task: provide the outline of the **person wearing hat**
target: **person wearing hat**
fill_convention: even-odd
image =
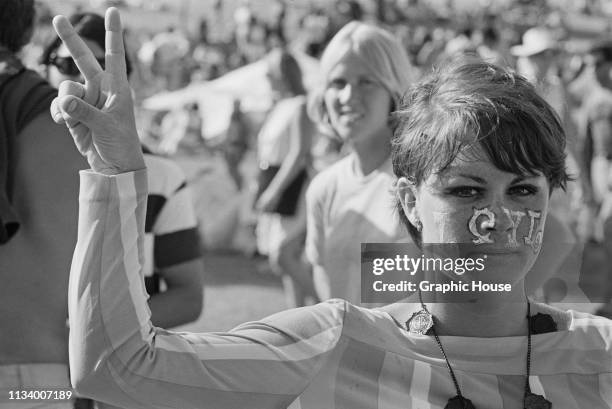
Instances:
[[[534,27],[527,30],[522,37],[522,44],[511,47],[510,51],[513,56],[517,57],[517,70],[534,84],[536,88],[547,101],[564,118],[562,114],[564,110],[561,104],[565,101],[564,90],[560,79],[555,72],[556,60],[559,50],[558,44],[551,31],[543,27]]]

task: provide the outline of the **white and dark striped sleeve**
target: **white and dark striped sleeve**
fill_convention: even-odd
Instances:
[[[203,407],[230,408],[246,407],[263,408],[286,407],[303,391],[328,360],[342,333],[345,308],[344,303],[326,303],[313,307],[279,313],[260,322],[245,324],[227,333],[191,334],[166,331],[152,326],[140,269],[142,262],[147,183],[146,170],[109,177],[86,171],[81,173],[81,184],[78,240],[72,263],[69,290],[70,340],[69,345],[71,380],[77,392],[96,400],[127,408],[199,408]]]

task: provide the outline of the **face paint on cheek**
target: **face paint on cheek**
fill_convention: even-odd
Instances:
[[[531,246],[534,252],[537,253],[542,243],[542,237],[543,235],[542,230],[535,232],[536,224],[536,220],[540,221],[538,220],[541,218],[542,212],[538,211],[527,210],[527,214],[529,215],[530,219],[530,226],[529,230],[528,235],[524,237],[524,243]],[[537,223],[539,228],[539,223]]]
[[[502,206],[502,210],[509,220],[511,224],[511,230],[508,234],[508,244],[511,246],[518,246],[518,242],[516,239],[516,233],[522,219],[527,213],[520,211],[516,211],[510,210]]]
[[[487,207],[481,209],[473,208],[473,214],[468,223],[468,229],[476,238],[471,241],[475,244],[494,243],[494,241],[490,237],[490,233],[483,234],[479,231],[479,227],[482,230],[495,227],[495,214]],[[481,222],[479,226],[477,226],[477,220],[481,215],[484,218]]]
[[[438,235],[437,240],[438,243],[457,243],[459,240],[457,236],[457,228],[456,224],[457,217],[453,213],[441,212],[433,212],[433,221]]]

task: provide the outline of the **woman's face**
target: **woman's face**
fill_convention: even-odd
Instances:
[[[392,96],[364,65],[360,58],[349,52],[327,75],[327,85],[324,94],[324,103],[331,125],[342,140],[354,143],[370,142],[374,138],[378,138],[383,142],[389,142],[380,137],[382,132],[389,132],[388,121],[391,106]]]
[[[48,67],[48,80],[53,87],[58,87],[61,82],[65,80],[69,80],[84,83],[84,79],[80,73],[75,68],[76,66],[67,48],[62,43],[55,53],[55,62],[52,60]],[[105,50],[102,48],[94,41],[83,38],[84,42],[92,51],[95,57],[103,68],[105,57]]]
[[[484,154],[478,147],[475,155],[460,154],[450,166],[441,173],[431,175],[416,188],[411,188],[412,196],[404,197],[403,204],[410,221],[420,220],[422,224],[422,240],[426,249],[429,243],[451,244],[445,249],[459,257],[474,258],[484,257],[485,269],[478,279],[486,279],[491,282],[513,283],[523,278],[534,263],[540,250],[549,197],[549,183],[542,173],[534,177],[505,172],[497,168],[488,160]],[[407,182],[404,178],[398,186],[406,186]]]

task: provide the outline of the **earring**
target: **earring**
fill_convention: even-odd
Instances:
[[[423,226],[421,221],[419,220],[417,220],[416,223],[416,228],[419,233],[422,232]]]

